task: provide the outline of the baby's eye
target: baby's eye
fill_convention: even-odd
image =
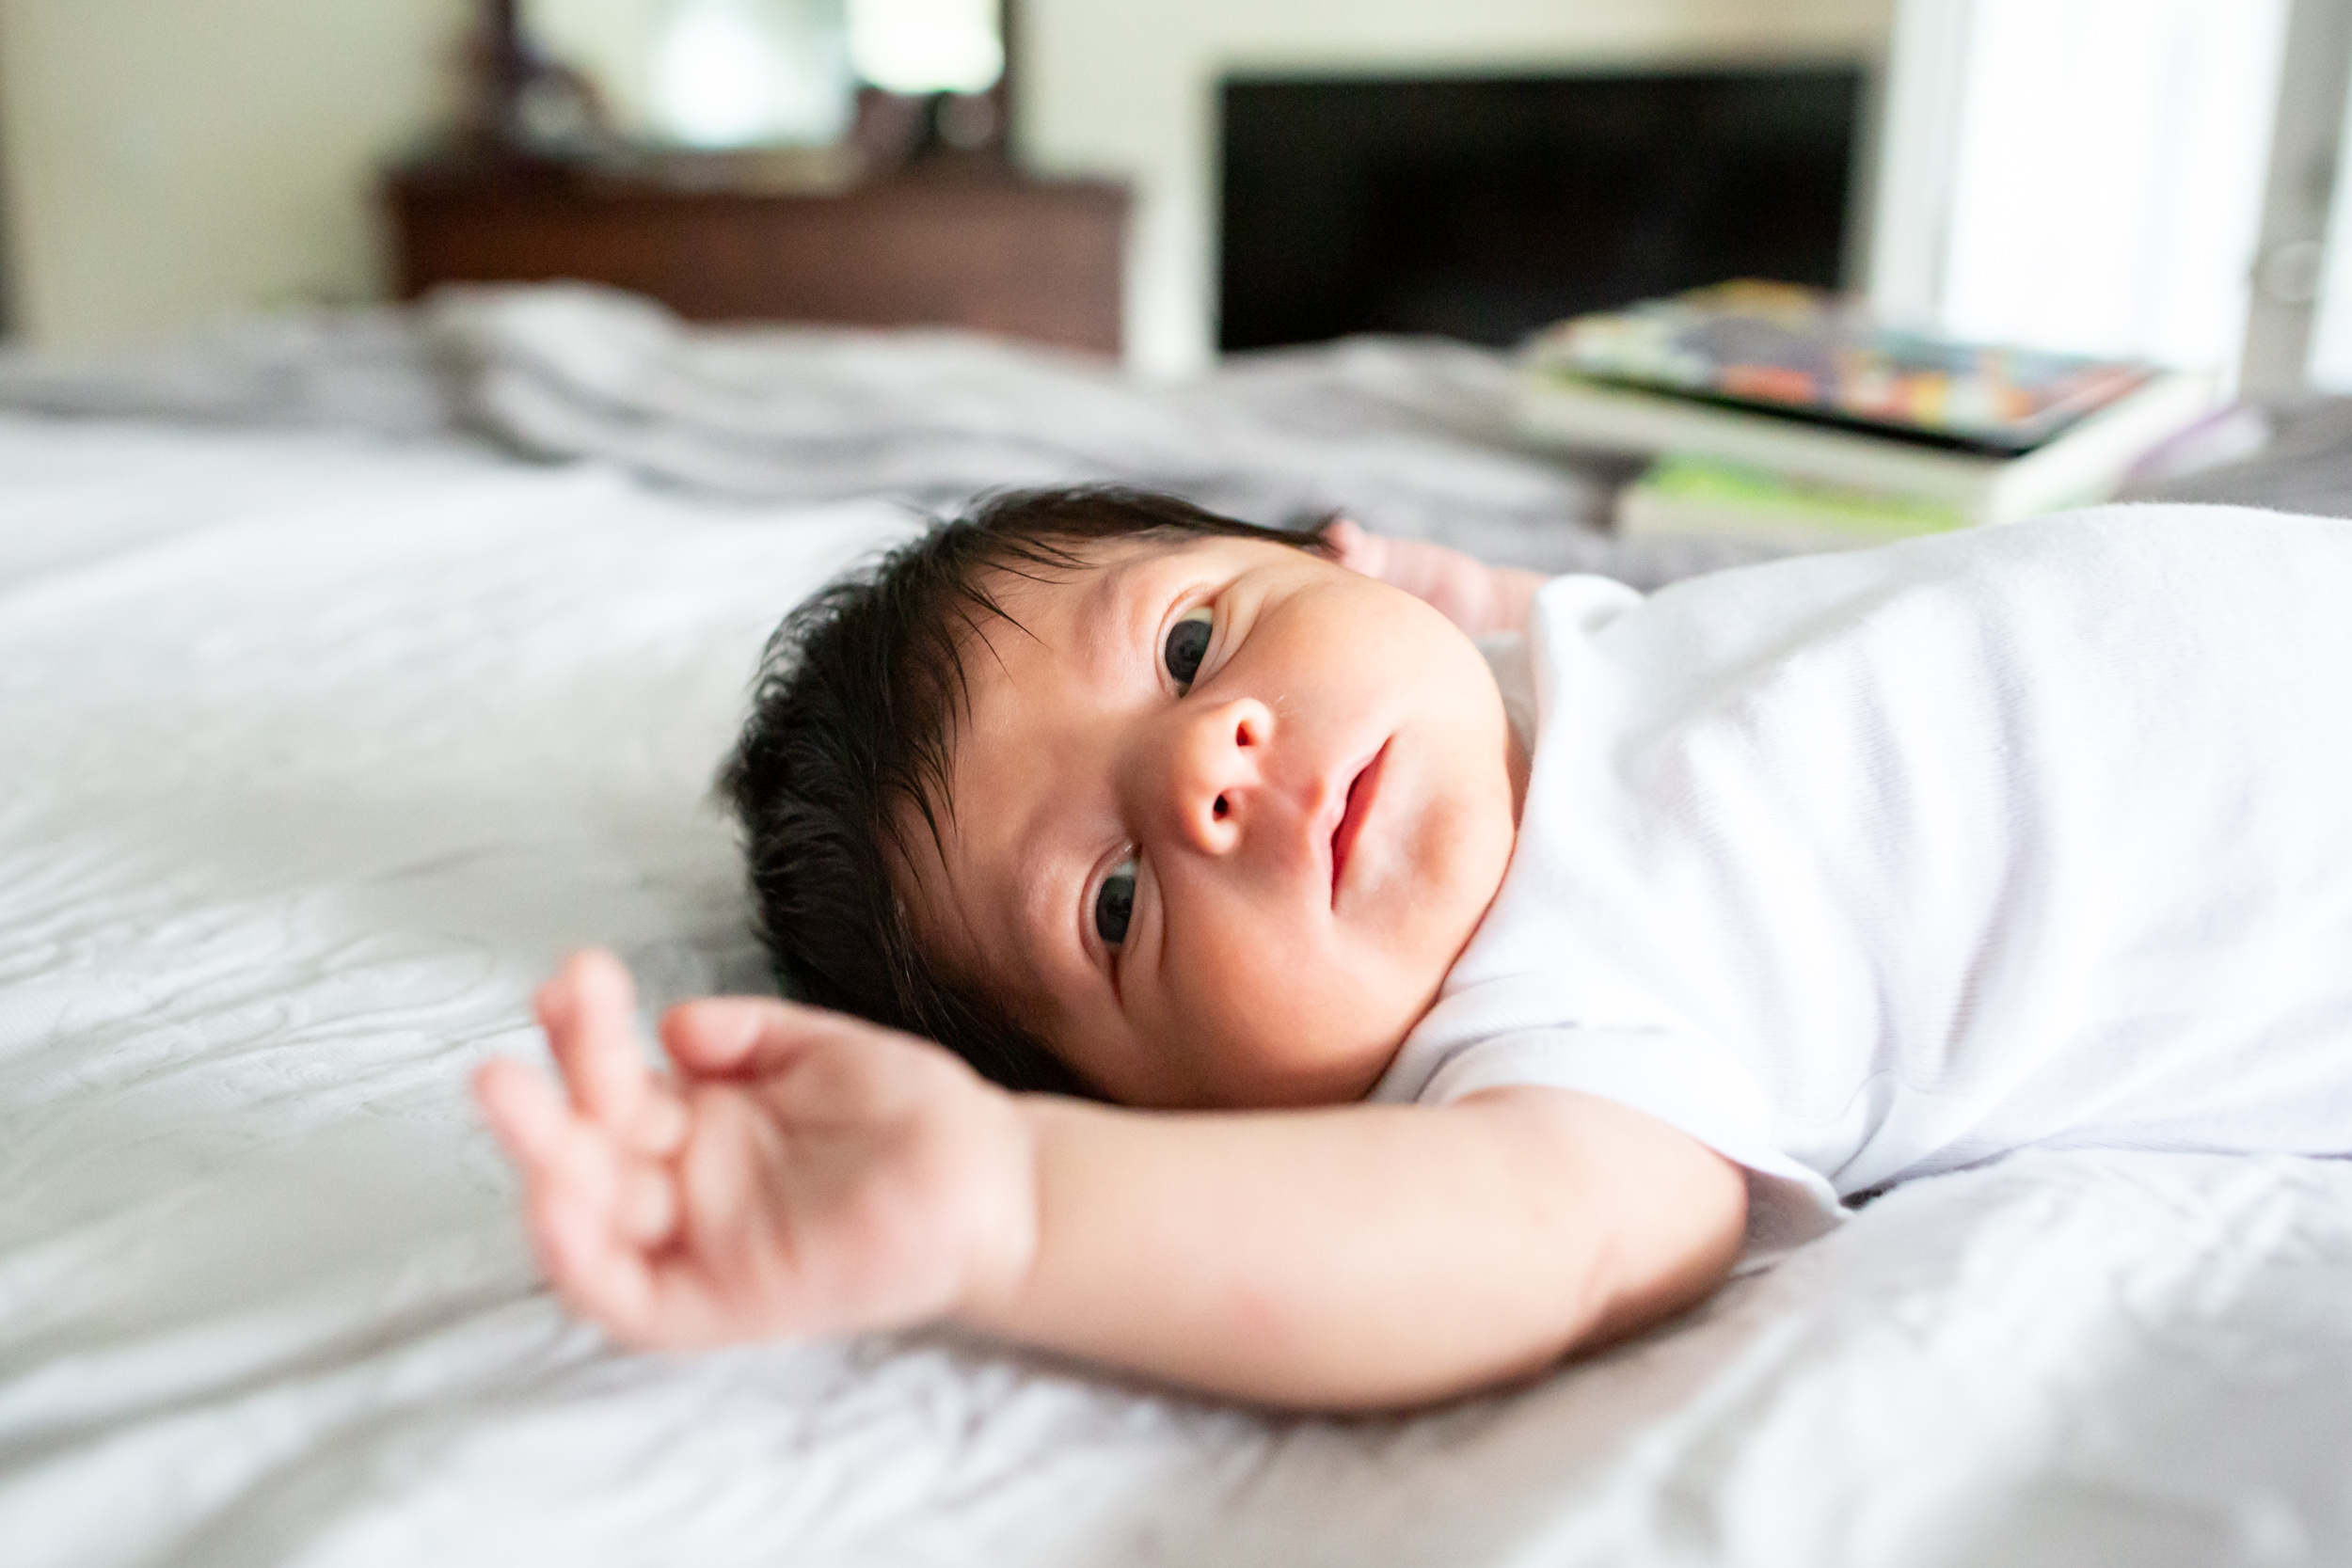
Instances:
[[[1129,927],[1135,898],[1137,868],[1135,857],[1130,854],[1114,866],[1099,887],[1094,903],[1094,921],[1097,933],[1105,945],[1116,948],[1123,942]]]
[[[1187,611],[1169,628],[1165,641],[1163,653],[1164,662],[1180,693],[1187,692],[1196,676],[1210,643],[1214,626],[1214,610],[1202,605]]]

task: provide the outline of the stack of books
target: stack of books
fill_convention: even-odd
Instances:
[[[1527,348],[1518,420],[1528,436],[1581,449],[1655,458],[1650,469],[1619,496],[1616,523],[1623,533],[1715,534],[1799,548],[1841,547],[2024,517],[2105,499],[2128,472],[2213,414],[2219,390],[2213,375],[1956,341],[1884,326],[1856,299],[1805,287],[1741,280],[1562,323],[1538,335]]]

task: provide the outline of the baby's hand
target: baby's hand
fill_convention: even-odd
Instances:
[[[1339,518],[1325,527],[1324,537],[1334,547],[1339,564],[1391,584],[1430,604],[1472,637],[1523,630],[1534,592],[1543,579],[1534,574],[1491,567],[1457,550],[1429,542],[1373,535],[1350,519]]]
[[[510,1059],[485,1065],[474,1088],[491,1127],[526,1179],[526,1220],[543,1273],[573,1309],[636,1348],[689,1348],[745,1339],[913,1324],[1000,1298],[1015,1290],[1037,1245],[1034,1142],[1013,1101],[939,1047],[828,1012],[759,998],[703,999],[670,1009],[660,1030],[675,1076],[647,1070],[633,1037],[628,974],[609,954],[579,953],[540,990],[536,1006],[569,1093],[568,1104],[542,1075]]]

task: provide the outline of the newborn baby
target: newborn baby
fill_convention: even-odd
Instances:
[[[572,1306],[629,1344],[684,1346],[944,1319],[1232,1396],[1323,1409],[1415,1403],[1514,1377],[1682,1310],[1727,1275],[1836,1225],[1848,1197],[2033,1144],[2339,1153],[2352,1147],[2352,524],[2211,509],[2122,508],[1724,573],[1643,596],[1599,578],[1538,580],[1337,525],[1311,537],[1263,530],[1137,492],[1084,489],[1003,497],[803,606],[780,631],[726,784],[744,818],[763,930],[790,990],[834,1011],[758,998],[689,1002],[661,1021],[668,1071],[643,1064],[618,964],[583,954],[539,998],[569,1100],[515,1062],[478,1078],[488,1117],[528,1179],[528,1219],[547,1275]]]

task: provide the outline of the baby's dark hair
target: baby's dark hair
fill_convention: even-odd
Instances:
[[[1329,553],[1321,531],[1271,529],[1219,515],[1172,497],[1122,487],[1097,486],[1004,492],[828,586],[790,613],[769,642],[755,684],[752,714],[719,783],[741,820],[759,932],[785,989],[804,1000],[939,1040],[989,1078],[1014,1089],[1086,1090],[999,999],[940,973],[920,952],[893,878],[893,863],[919,864],[905,835],[918,816],[936,845],[955,809],[948,792],[955,717],[969,706],[964,653],[984,621],[1006,619],[991,582],[1008,576],[1050,580],[1090,564],[1087,547],[1111,541],[1239,536]]]

